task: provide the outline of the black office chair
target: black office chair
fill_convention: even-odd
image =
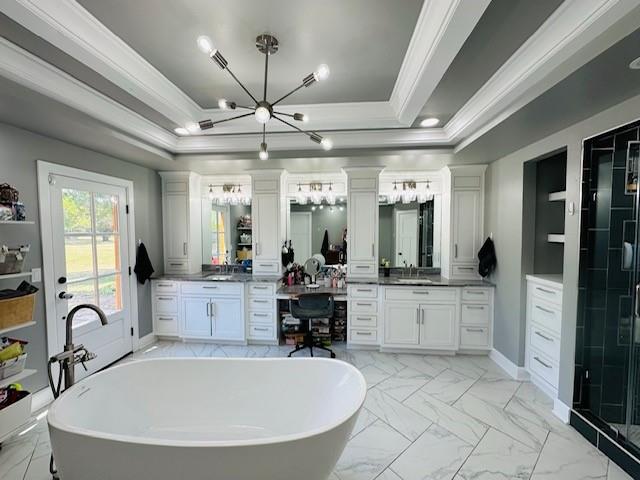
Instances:
[[[295,318],[308,321],[308,332],[305,333],[304,339],[302,344],[297,345],[295,349],[288,354],[291,358],[292,354],[304,349],[309,348],[311,357],[313,357],[313,349],[315,348],[329,352],[332,358],[336,358],[335,352],[318,342],[314,342],[312,327],[312,319],[332,318],[334,311],[334,298],[329,294],[317,294],[313,293],[300,295],[296,300],[292,299],[289,303],[291,315]]]

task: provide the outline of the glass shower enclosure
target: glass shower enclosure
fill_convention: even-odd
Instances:
[[[576,343],[574,409],[607,433],[635,455],[640,455],[640,256],[637,251],[640,246],[640,192],[638,188],[640,143],[640,122],[585,140],[583,151],[580,256],[579,296]]]

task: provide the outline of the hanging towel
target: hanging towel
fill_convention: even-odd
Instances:
[[[322,244],[320,253],[326,258],[329,250],[329,239],[328,230],[325,230]]]
[[[134,268],[134,272],[136,273],[137,279],[140,284],[144,284],[151,276],[154,272],[154,269],[149,258],[147,250],[144,244],[140,243],[137,251],[136,258],[136,264]]]
[[[488,276],[495,268],[497,261],[494,243],[491,238],[487,238],[483,245],[478,253],[479,265],[479,274],[483,277]]]

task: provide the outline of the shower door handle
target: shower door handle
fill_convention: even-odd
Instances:
[[[640,305],[639,307],[640,299],[640,283],[638,283],[635,288],[635,307],[634,312],[636,317],[640,317]]]

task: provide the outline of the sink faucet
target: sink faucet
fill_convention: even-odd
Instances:
[[[66,336],[65,340],[64,351],[50,359],[50,363],[59,362],[61,366],[64,378],[65,389],[69,388],[75,384],[75,365],[80,362],[83,366],[88,361],[93,359],[97,356],[88,350],[82,345],[75,346],[73,343],[73,319],[77,312],[84,309],[88,309],[94,311],[98,316],[102,325],[107,325],[107,318],[103,310],[97,306],[90,304],[80,304],[71,309],[66,318]]]

